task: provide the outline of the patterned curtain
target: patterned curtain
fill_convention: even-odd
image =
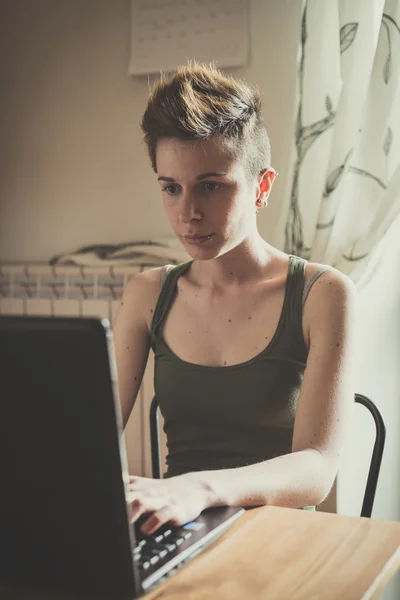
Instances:
[[[389,228],[395,223],[400,224],[400,0],[305,0],[301,26],[301,37],[298,62],[298,92],[296,113],[293,168],[288,212],[285,227],[285,251],[314,261],[333,265],[358,281],[375,265]]]

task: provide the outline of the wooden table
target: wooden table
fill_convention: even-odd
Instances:
[[[264,507],[248,511],[212,546],[164,583],[143,597],[143,600],[347,600],[370,600],[378,597],[391,577],[400,566],[400,523],[273,507]],[[65,596],[23,593],[19,590],[6,588],[0,584],[0,598],[10,600],[64,600]]]
[[[263,507],[249,511],[226,533],[215,544],[159,587],[145,596],[145,600],[350,600],[370,600],[378,597],[386,584],[400,566],[400,523],[273,507]]]

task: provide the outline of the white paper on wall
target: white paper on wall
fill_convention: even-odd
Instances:
[[[132,0],[131,21],[131,42],[129,72],[134,75],[157,73],[161,70],[168,71],[187,63],[188,59],[195,59],[202,62],[215,62],[218,67],[242,66],[246,64],[248,55],[248,0]]]

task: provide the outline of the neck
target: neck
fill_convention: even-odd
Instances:
[[[259,280],[264,275],[279,252],[268,244],[257,232],[256,236],[249,237],[236,247],[221,256],[214,259],[201,261],[195,261],[195,273],[202,285],[214,289],[225,289],[229,286],[234,287]]]

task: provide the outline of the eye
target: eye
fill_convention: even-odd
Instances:
[[[212,192],[218,190],[221,186],[221,184],[214,182],[204,182],[204,189],[208,192]]]
[[[175,195],[178,193],[180,186],[177,184],[172,184],[169,184],[162,188],[163,193],[165,191],[170,195]]]

